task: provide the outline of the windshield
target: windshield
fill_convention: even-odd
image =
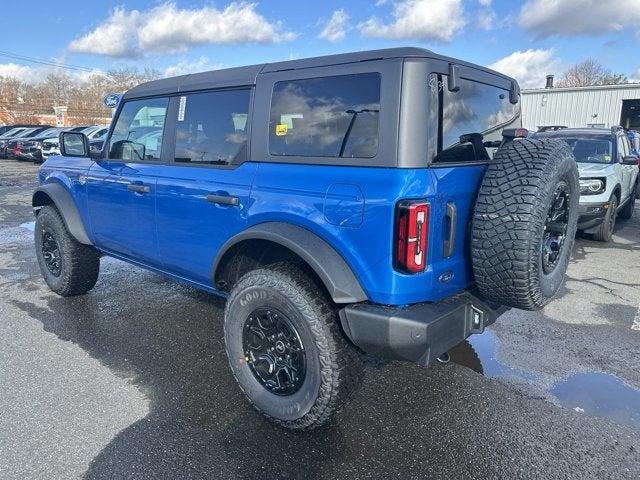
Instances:
[[[4,134],[1,136],[6,138],[11,137],[25,130],[24,128],[15,128],[8,131]]]
[[[552,137],[562,139],[568,143],[572,150],[577,162],[584,163],[601,163],[605,164],[612,163],[614,158],[613,151],[613,144],[611,139],[605,136],[584,135],[578,136],[563,136],[559,135]]]
[[[58,134],[59,130],[58,128],[51,128],[41,132],[36,136],[39,137],[48,137],[55,136]]]
[[[31,129],[26,129],[19,133],[16,137],[27,137],[31,134],[37,130],[34,128],[29,128]]]

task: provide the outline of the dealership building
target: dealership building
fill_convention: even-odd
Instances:
[[[530,130],[536,130],[539,126],[559,125],[569,127],[603,127],[608,128],[618,125],[631,129],[640,130],[640,83],[603,86],[557,88],[553,87],[553,76],[547,76],[547,88],[522,90],[522,126]]]

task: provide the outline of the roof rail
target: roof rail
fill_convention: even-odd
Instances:
[[[561,125],[550,125],[546,126],[538,126],[538,128],[537,132],[555,131],[568,128],[567,126]]]

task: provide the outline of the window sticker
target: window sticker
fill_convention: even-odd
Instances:
[[[178,115],[178,121],[184,121],[185,116],[186,104],[186,96],[181,96],[180,99]]]
[[[283,136],[287,134],[288,129],[288,125],[286,124],[277,124],[275,128],[275,135],[278,136]]]
[[[606,155],[605,153],[604,158],[604,160],[608,162],[611,160],[611,156],[610,155]]]

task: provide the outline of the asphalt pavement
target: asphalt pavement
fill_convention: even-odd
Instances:
[[[540,312],[509,311],[481,336],[475,336],[452,352],[453,362],[428,369],[396,362],[369,365],[362,388],[348,406],[328,425],[312,433],[292,433],[269,424],[246,403],[227,366],[222,335],[223,302],[216,297],[112,259],[103,258],[98,285],[86,296],[64,299],[52,294],[41,279],[33,252],[33,218],[29,201],[38,168],[26,163],[0,159],[0,479],[47,478],[205,478],[228,479],[279,478],[333,479],[388,478],[580,478],[640,479],[640,211],[632,220],[620,223],[612,244],[601,244],[582,237],[577,241],[567,281],[558,299]]]

